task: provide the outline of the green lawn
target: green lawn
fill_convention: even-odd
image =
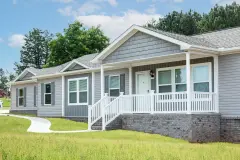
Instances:
[[[11,160],[64,160],[68,159],[75,160],[129,160],[175,160],[205,160],[207,159],[212,160],[216,159],[221,160],[232,160],[239,159],[240,155],[240,144],[221,143],[201,144],[191,144],[185,141],[156,135],[129,131],[124,131],[120,130],[116,131],[96,132],[88,133],[62,134],[36,134],[23,132],[28,128],[30,122],[27,120],[10,117],[0,117],[0,151],[4,159]]]
[[[59,118],[48,118],[49,121],[51,121],[51,125],[52,124],[50,129],[53,130],[63,131],[66,130],[64,131],[73,130],[87,130],[88,128],[88,127],[87,123],[77,122],[65,119]]]
[[[11,100],[7,98],[0,98],[0,100],[4,101],[3,102],[3,109],[9,109],[11,104],[11,102],[10,104]]]

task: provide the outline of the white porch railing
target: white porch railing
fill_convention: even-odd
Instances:
[[[106,95],[105,96],[93,105],[88,107],[88,129],[91,130],[92,125],[99,120],[102,116],[102,107],[106,106],[108,104],[116,98],[117,97],[110,97]]]
[[[158,93],[154,94],[154,93],[143,95],[121,95],[106,105],[103,109],[104,114],[102,123],[103,131],[106,126],[110,123],[118,116],[123,113],[180,113],[187,113],[187,92],[177,92],[175,93]],[[212,112],[217,112],[216,101],[216,93],[194,92],[191,95],[191,113]],[[98,116],[102,116],[99,113]]]

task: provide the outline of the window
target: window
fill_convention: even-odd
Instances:
[[[110,76],[109,79],[109,92],[110,96],[114,96],[115,97],[119,96],[120,92],[120,76],[118,75],[116,76]]]
[[[165,70],[163,71],[158,71],[158,89],[159,93],[172,92],[172,81],[171,70]]]
[[[209,85],[210,87],[209,72],[209,65],[196,65],[198,66],[193,66],[192,70],[193,74],[193,85],[194,91],[203,92],[209,92],[210,90]]]
[[[69,98],[69,104],[74,105],[87,105],[88,103],[88,78],[80,78],[76,79],[71,79],[68,81],[68,85],[69,87],[68,86]]]
[[[182,92],[186,91],[186,68],[182,66],[180,67],[174,67],[162,69],[158,69],[157,72],[157,87],[158,93],[175,92]],[[192,65],[191,69],[192,81],[192,90],[200,92],[210,92],[212,89],[208,87],[212,85],[210,83],[211,81],[209,71],[211,70],[210,65],[205,63],[206,64],[200,64]]]
[[[178,68],[180,69],[175,69],[175,91],[177,92],[181,92],[186,91],[186,68]]]
[[[50,105],[52,101],[51,85],[51,84],[52,83],[48,83],[44,85],[44,104],[46,105]]]
[[[18,102],[19,106],[23,106],[24,104],[24,89],[22,88],[18,90]]]

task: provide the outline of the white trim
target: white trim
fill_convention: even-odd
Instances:
[[[178,40],[161,34],[150,30],[143,27],[137,26],[138,25],[134,25],[129,28],[120,36],[112,43],[98,55],[91,61],[93,63],[97,63],[101,60],[108,56],[110,54],[116,49],[129,39],[131,37],[138,31],[151,35],[160,39],[162,39],[175,44],[180,45],[181,50],[188,49],[192,46],[184,42]]]
[[[51,106],[52,104],[52,89],[51,82],[46,82],[48,83],[44,83],[44,102],[44,106]],[[51,103],[50,104],[46,104],[45,101],[45,96],[47,95],[51,95]],[[49,84],[50,84],[51,90],[51,92],[50,93],[46,93],[45,90],[46,92],[46,85]]]
[[[119,91],[119,96],[120,94],[120,82],[121,84],[120,79],[120,74],[116,75],[109,75],[109,80],[108,84],[109,88],[108,87],[109,90],[109,96],[111,97],[110,93],[112,93],[110,91],[113,90],[117,90],[118,89]],[[110,89],[110,85],[111,79],[110,81],[111,77],[118,77],[119,79],[119,84],[118,88],[111,88]]]
[[[135,85],[136,89],[135,87],[136,94],[139,94],[138,85],[137,87],[138,83],[138,77],[137,79],[138,76],[137,75],[141,74],[145,73],[144,74],[148,73],[149,77],[149,83],[150,83],[148,87],[149,87],[149,92],[150,94],[151,87],[151,83],[150,70],[144,70],[146,71],[141,71],[135,72],[135,82],[136,84]]]
[[[105,66],[101,65],[101,70],[100,74],[101,80],[101,100],[104,96],[104,91],[105,93],[104,88],[105,90],[104,83],[104,77],[105,79],[104,72],[104,67]]]
[[[187,90],[187,114],[191,114],[191,99],[192,101],[191,96],[191,64],[190,59],[191,61],[190,54],[191,53],[186,53],[186,82],[187,86],[185,87],[187,87],[186,92]]]
[[[218,56],[214,56],[214,91],[216,94],[216,98],[215,102],[216,108],[216,112],[219,113],[219,61],[218,57],[219,58]]]
[[[88,105],[89,101],[89,81],[88,83],[89,78],[87,77],[80,77],[82,78],[78,78],[68,79],[68,91],[67,89],[68,97],[68,106],[84,105]],[[70,97],[69,86],[69,82],[71,81],[75,81],[77,82],[76,91],[71,91],[71,93],[74,92],[76,92],[77,96],[76,94],[77,98],[76,96],[77,100],[77,103],[70,103]],[[85,103],[80,103],[79,100],[79,93],[82,92],[87,92],[87,102]],[[87,90],[81,91],[79,89],[79,81],[81,80],[87,80]]]
[[[78,60],[74,60],[70,62],[67,66],[63,68],[60,72],[63,72],[67,69],[73,64],[75,63],[82,66],[83,67],[87,69],[89,69],[91,68],[82,63],[77,61]]]

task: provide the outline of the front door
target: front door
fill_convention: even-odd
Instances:
[[[136,93],[139,94],[148,94],[150,92],[151,88],[151,82],[150,75],[149,71],[145,71],[141,72],[137,72],[136,75],[136,82],[137,80],[136,87]]]

